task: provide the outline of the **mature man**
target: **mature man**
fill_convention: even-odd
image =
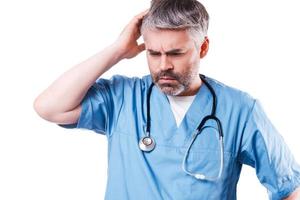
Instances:
[[[94,56],[67,71],[37,97],[34,106],[40,116],[63,127],[89,129],[107,136],[109,145],[108,154],[108,164],[109,170],[106,194],[106,199],[188,199],[222,199],[231,200],[236,199],[236,188],[242,165],[246,164],[255,167],[258,179],[268,190],[270,199],[296,199],[299,195],[296,189],[300,184],[300,168],[280,136],[263,111],[258,101],[246,93],[230,87],[204,75],[199,75],[199,62],[207,53],[210,44],[207,35],[209,17],[203,5],[195,0],[153,0],[150,9],[134,17],[113,44]],[[151,75],[140,78],[129,78],[119,75],[113,76],[110,80],[99,78],[107,70],[122,59],[134,57],[145,49],[147,50],[147,60]],[[145,43],[139,45],[136,40],[142,35]]]

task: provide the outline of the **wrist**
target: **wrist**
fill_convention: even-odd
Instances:
[[[116,42],[112,43],[108,48],[112,51],[110,52],[113,52],[114,58],[116,62],[116,63],[123,59],[124,59],[125,52],[123,48]]]

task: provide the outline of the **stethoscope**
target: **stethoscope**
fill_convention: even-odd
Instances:
[[[199,180],[212,181],[217,181],[221,177],[223,169],[224,161],[224,148],[223,135],[222,126],[220,121],[216,116],[216,104],[217,98],[214,90],[210,84],[206,81],[206,77],[204,75],[200,74],[200,78],[207,87],[209,90],[213,98],[213,102],[211,112],[211,114],[204,117],[195,131],[192,136],[192,138],[185,153],[182,164],[182,168],[185,173],[194,177]],[[220,166],[219,171],[217,176],[213,177],[209,177],[199,172],[192,172],[188,170],[187,169],[187,159],[191,148],[198,135],[202,132],[205,127],[204,128],[205,123],[209,120],[212,120],[216,122],[219,135],[220,157]],[[151,152],[155,147],[155,140],[150,135],[150,100],[152,89],[154,85],[154,83],[152,83],[149,88],[147,94],[147,107],[146,136],[142,137],[139,142],[139,146],[142,151],[147,152]]]

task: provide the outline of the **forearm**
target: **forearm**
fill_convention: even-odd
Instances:
[[[121,57],[115,44],[114,44],[107,47],[100,52],[81,63],[73,67],[64,73],[36,98],[34,105],[39,114],[46,118],[51,118],[51,116],[55,114],[64,113],[73,109],[80,104],[85,95],[87,91],[91,86],[103,73],[109,69],[115,64],[120,61]]]
[[[298,188],[290,195],[286,198],[283,200],[300,200],[300,187]]]
[[[116,41],[111,45],[102,50],[102,51],[83,62],[75,66],[63,74],[35,99],[34,107],[40,116],[49,121],[52,121],[58,123],[67,123],[74,122],[79,118],[80,107],[79,105],[89,89],[92,85],[101,75],[115,64],[124,58],[128,59],[134,57],[145,49],[145,44],[138,44],[137,41],[141,34],[140,35],[139,27],[142,21],[143,17],[147,12],[147,10],[135,16],[123,30]]]

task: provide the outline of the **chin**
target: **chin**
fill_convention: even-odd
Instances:
[[[184,93],[184,89],[182,85],[182,87],[178,87],[174,88],[176,87],[166,86],[159,86],[160,89],[164,94],[172,96],[176,96],[182,93],[183,91]]]

